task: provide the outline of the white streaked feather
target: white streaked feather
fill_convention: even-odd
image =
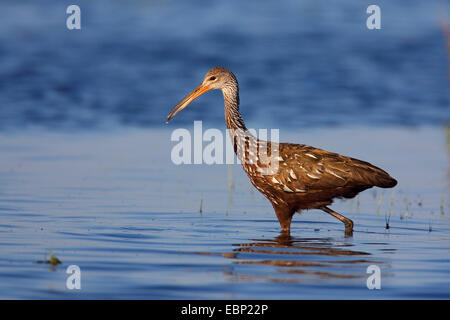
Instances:
[[[307,173],[307,176],[313,179],[320,179],[320,177],[314,175],[309,173]]]
[[[309,153],[305,153],[305,155],[315,159],[319,159],[314,155]]]
[[[297,179],[297,177],[293,170],[291,168],[290,173],[290,175],[293,179]]]
[[[328,169],[325,169],[326,172],[334,176],[343,180],[345,180],[345,179],[334,172]]]

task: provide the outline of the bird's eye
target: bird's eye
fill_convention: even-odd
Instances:
[[[208,79],[211,81],[217,80],[216,79],[216,77],[214,76],[212,76]]]

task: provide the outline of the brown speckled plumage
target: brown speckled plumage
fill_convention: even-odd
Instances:
[[[235,145],[235,150],[251,182],[272,204],[283,231],[289,232],[292,216],[297,212],[308,209],[320,209],[330,214],[344,223],[346,228],[346,234],[351,234],[353,229],[353,222],[327,207],[331,204],[334,198],[352,198],[362,191],[375,186],[385,188],[390,188],[396,185],[397,181],[381,169],[367,162],[318,149],[307,145],[287,143],[272,143],[260,140],[249,133],[239,112],[239,89],[237,80],[232,72],[224,68],[216,67],[209,71],[200,85],[180,102],[169,114],[167,121],[184,108],[197,97],[207,91],[214,89],[222,89],[225,105],[225,121]],[[262,149],[266,150],[270,163],[259,158],[259,153],[253,151]],[[276,171],[266,169],[276,162]]]

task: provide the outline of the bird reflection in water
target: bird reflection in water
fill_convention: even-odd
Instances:
[[[372,260],[370,253],[350,249],[353,245],[349,242],[345,242],[332,238],[303,238],[293,237],[283,232],[278,236],[272,239],[253,239],[252,242],[236,244],[232,252],[221,254],[226,258],[234,259],[233,267],[227,269],[224,273],[232,277],[232,281],[262,281],[271,282],[304,283],[319,279],[358,279],[367,278],[366,267],[372,264],[382,265],[386,262]],[[254,272],[243,265],[270,266],[276,267],[275,274],[271,269],[268,273]]]

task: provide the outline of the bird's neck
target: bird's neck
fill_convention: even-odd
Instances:
[[[228,130],[235,152],[242,163],[247,162],[249,154],[248,151],[251,147],[250,146],[256,147],[258,143],[258,139],[254,136],[251,133],[246,127],[243,118],[239,111],[239,91],[237,83],[235,85],[231,85],[224,88],[222,90],[224,98],[225,108],[225,119]]]
[[[228,129],[233,130],[237,130],[246,132],[248,131],[243,120],[242,116],[239,111],[239,88],[237,83],[233,83],[222,88],[225,106],[225,118],[226,124]]]

